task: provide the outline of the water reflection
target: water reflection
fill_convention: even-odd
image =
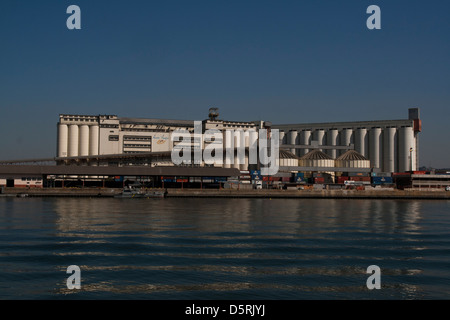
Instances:
[[[340,231],[344,229],[364,232],[379,233],[412,233],[420,231],[421,209],[421,201],[385,200],[340,200],[332,199],[326,200],[304,199],[300,200],[290,199],[279,200],[257,199],[167,199],[161,200],[137,199],[133,200],[115,199],[57,199],[54,203],[54,209],[57,214],[57,227],[62,232],[85,232],[143,231],[188,230],[205,233],[229,232],[238,233],[260,232],[266,234],[280,232],[286,235],[293,234],[314,234],[335,229]]]
[[[366,267],[374,263],[382,268],[383,289],[371,298],[417,298],[440,292],[436,289],[450,277],[447,265],[450,258],[448,252],[450,219],[448,215],[449,202],[434,202],[391,200],[293,199],[91,199],[30,199],[0,202],[0,220],[4,237],[0,237],[0,245],[3,249],[0,262],[12,279],[31,265],[45,274],[58,270],[52,289],[56,294],[65,295],[70,294],[60,276],[70,263],[81,266],[83,277],[83,294],[116,295],[121,298],[133,295],[157,297],[172,294],[179,298],[191,294],[190,298],[213,298],[206,293],[242,294],[242,298],[256,297],[282,299],[286,298],[369,297],[365,282],[367,278]]]

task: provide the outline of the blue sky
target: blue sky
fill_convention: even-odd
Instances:
[[[420,165],[450,167],[450,145],[447,124],[450,118],[450,1],[383,0],[305,1],[226,0],[194,1],[120,1],[48,0],[36,1],[2,0],[0,6],[0,159],[53,157],[56,152],[56,125],[59,113],[92,114],[116,114],[120,116],[201,120],[206,118],[209,107],[219,107],[222,119],[235,120],[268,120],[274,123],[292,123],[400,119],[407,118],[408,107],[420,107],[424,130],[420,137]],[[366,8],[373,3],[381,8],[381,30],[368,30]],[[73,3],[81,8],[81,30],[68,30],[66,9]]]

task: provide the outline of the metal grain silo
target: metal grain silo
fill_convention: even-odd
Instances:
[[[358,152],[354,150],[349,150],[337,158],[335,162],[335,166],[339,168],[370,168],[370,160],[369,160]]]
[[[280,167],[297,167],[299,163],[299,157],[289,151],[280,149],[279,151],[279,155],[278,164]]]
[[[68,126],[64,124],[59,124],[58,127],[58,135],[57,156],[59,157],[67,157],[68,155]]]
[[[70,157],[74,157],[78,156],[79,140],[79,129],[78,125],[71,125],[69,126],[68,139],[68,156]]]
[[[396,172],[397,170],[396,160],[397,140],[397,128],[394,127],[384,128],[384,132],[383,134],[384,138],[383,145],[383,172]]]
[[[313,168],[326,167],[334,167],[335,165],[335,160],[333,159],[328,155],[319,150],[312,150],[305,155],[299,158],[299,166],[309,167]]]

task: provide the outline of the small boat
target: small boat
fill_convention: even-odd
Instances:
[[[164,198],[166,194],[166,192],[158,190],[152,190],[138,189],[130,187],[126,188],[125,187],[121,193],[114,196],[116,198]]]

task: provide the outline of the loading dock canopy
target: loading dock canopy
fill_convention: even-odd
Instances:
[[[86,166],[64,165],[55,166],[35,165],[0,165],[0,176],[19,176],[56,175],[109,176],[184,176],[197,177],[208,176],[221,177],[240,176],[240,169],[226,168],[202,167],[178,167],[174,166],[160,167],[133,166],[123,167],[99,166]]]

